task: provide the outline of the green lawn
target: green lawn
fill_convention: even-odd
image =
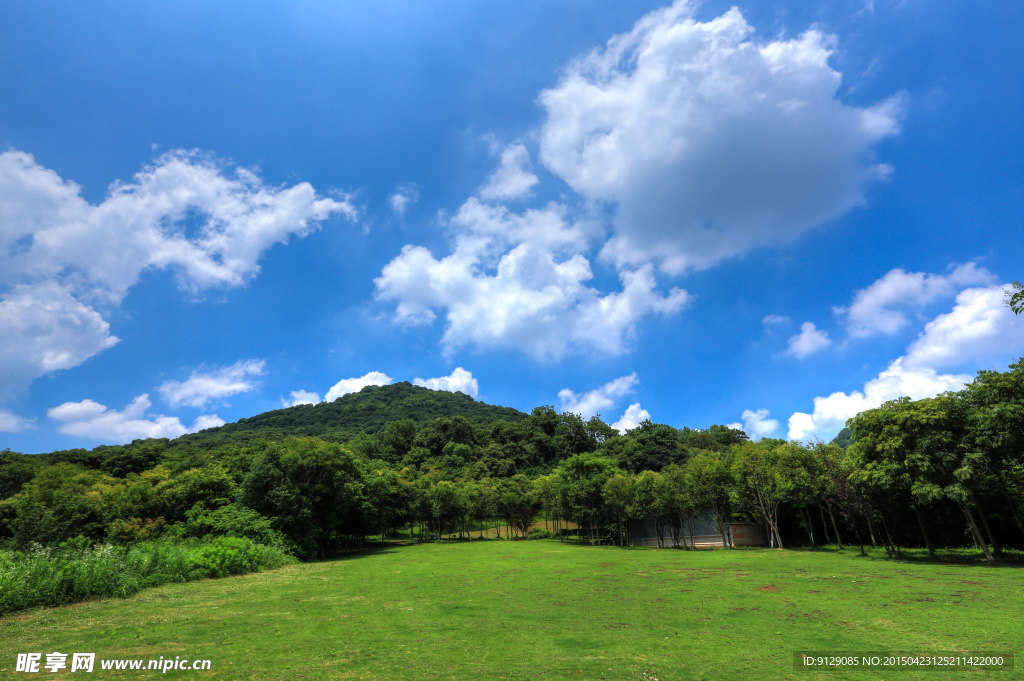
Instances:
[[[96,652],[98,658],[203,658],[213,660],[210,672],[100,672],[83,678],[312,679],[550,679],[661,679],[897,679],[1024,678],[1023,671],[793,671],[795,651],[1020,651],[1024,636],[1024,569],[1020,565],[936,564],[859,557],[856,552],[773,551],[765,549],[697,551],[584,547],[552,541],[517,542],[491,541],[391,546],[335,561],[291,566],[264,573],[155,588],[125,600],[114,599],[23,613],[0,621],[0,678],[78,678],[67,670],[30,675],[14,673],[17,652]]]

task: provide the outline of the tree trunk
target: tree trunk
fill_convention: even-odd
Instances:
[[[717,524],[719,528],[722,539],[723,544],[723,548],[728,548],[728,541],[726,535],[725,519],[723,514],[721,508],[715,510],[717,518]]]
[[[866,513],[865,516],[867,521],[867,525],[871,542],[874,547],[877,547],[877,544],[874,532],[873,531],[873,524],[870,517],[870,513]]]
[[[893,556],[893,552],[889,550],[890,544],[898,556],[899,552],[899,549],[894,540],[894,530],[890,531],[888,524],[885,519],[884,512],[881,516],[882,523],[885,533],[886,549],[889,556],[891,559]]]
[[[830,517],[840,550],[844,549],[841,538],[835,518],[830,505],[828,505],[828,512]]]
[[[969,506],[958,500],[954,500],[961,509],[968,521],[977,545],[981,548],[988,563],[992,564],[996,563],[996,559],[989,550],[987,543],[985,543]]]
[[[1023,534],[1024,532],[1024,524],[1017,510],[1016,504],[1010,495],[1003,477],[1002,471],[997,471],[997,477],[999,481],[1001,490],[1007,502],[1015,521]]]
[[[976,506],[976,509],[981,519],[986,534],[995,551],[995,555],[999,558],[1002,558],[1002,547],[996,540],[987,520],[987,516],[983,512],[980,506]]]
[[[911,502],[923,537],[930,557],[934,559],[935,555],[934,548],[927,531],[922,514],[921,514],[920,509],[915,500],[911,496]]]
[[[801,518],[806,521],[806,525],[805,529],[807,530],[813,549],[816,549],[816,544],[814,536],[813,527],[809,510],[803,507],[799,507],[798,509],[801,515]]]
[[[777,519],[777,509],[773,511],[773,516],[772,524],[778,544],[778,548],[782,549],[784,548],[778,528]]]
[[[824,511],[821,505],[819,503],[819,511],[827,544],[833,544],[831,537],[829,536],[828,525],[825,519]]]

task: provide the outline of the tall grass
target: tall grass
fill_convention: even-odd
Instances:
[[[296,561],[279,549],[256,544],[245,538],[221,537],[207,543],[190,546],[151,542],[122,546],[103,545],[92,547],[72,542],[53,548],[36,547],[26,552],[0,552],[0,615],[35,607],[63,605],[99,597],[128,597],[145,588],[171,582],[182,582],[254,572],[276,568]]]

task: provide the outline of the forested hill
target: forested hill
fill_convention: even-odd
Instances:
[[[384,429],[388,423],[410,418],[421,428],[437,417],[463,416],[476,425],[489,425],[499,421],[517,422],[529,416],[513,408],[491,405],[478,401],[462,393],[432,390],[405,382],[383,386],[367,386],[359,392],[345,395],[332,402],[302,405],[266,412],[253,417],[178,438],[175,442],[209,448],[222,444],[243,442],[253,439],[279,440],[288,437],[314,436],[327,441],[346,442],[362,433],[375,433]]]

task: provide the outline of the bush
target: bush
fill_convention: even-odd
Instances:
[[[280,550],[254,543],[246,538],[230,537],[220,537],[207,544],[198,547],[192,557],[193,565],[206,577],[223,577],[259,571],[263,569],[280,567],[287,562]]]
[[[194,546],[149,542],[127,546],[101,545],[93,547],[88,539],[80,537],[55,547],[32,546],[28,551],[0,552],[0,615],[35,607],[54,606],[101,597],[128,597],[145,588],[172,582],[183,582],[212,577],[219,577],[276,568],[296,561],[279,549],[260,545],[243,538],[222,538]]]
[[[288,542],[282,533],[272,528],[272,521],[252,509],[234,506],[226,506],[212,511],[198,506],[187,512],[187,520],[176,527],[175,532],[182,537],[211,539],[217,537],[239,537],[248,539],[255,543],[280,548],[288,547]]]
[[[163,527],[166,523],[163,517],[152,519],[131,518],[114,520],[107,527],[107,541],[118,544],[127,544],[155,539],[160,536]]]
[[[535,527],[530,529],[527,535],[527,540],[544,539],[548,539],[552,537],[551,532],[546,529],[538,527]]]

